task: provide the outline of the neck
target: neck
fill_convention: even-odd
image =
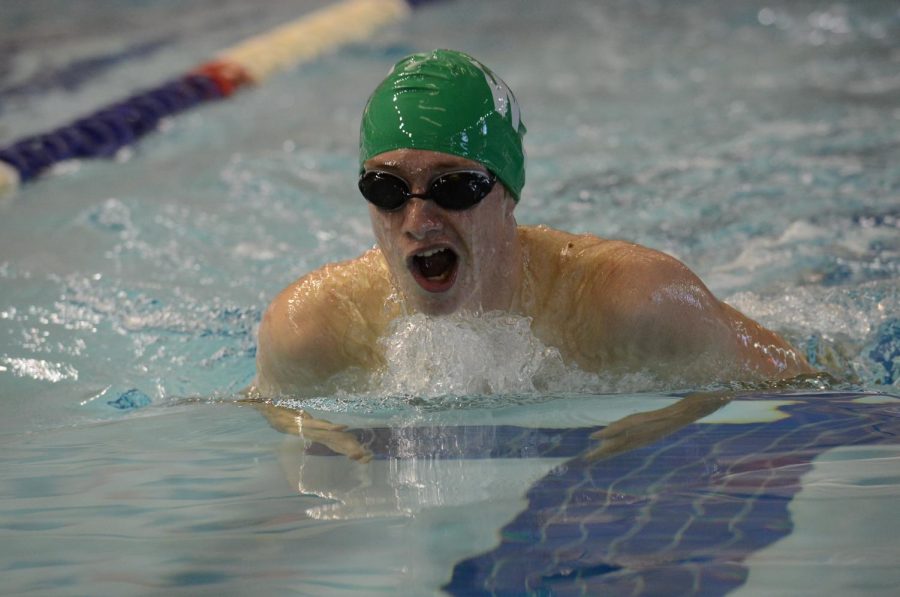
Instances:
[[[521,309],[522,285],[524,277],[524,268],[523,248],[519,237],[518,228],[514,220],[505,231],[507,241],[501,244],[501,248],[492,263],[494,279],[503,281],[496,285],[490,296],[482,296],[483,311],[497,310],[520,313]]]
[[[510,289],[507,310],[515,314],[529,316],[531,312],[530,305],[533,301],[532,296],[532,283],[529,271],[529,253],[527,244],[522,239],[520,231],[516,226],[514,258],[510,261],[515,265],[511,269],[514,273],[510,273]]]

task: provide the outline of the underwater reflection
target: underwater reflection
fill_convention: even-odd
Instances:
[[[655,442],[729,404],[734,394],[726,392],[694,392],[663,408],[631,414],[602,428],[534,428],[505,425],[428,425],[419,420],[411,426],[380,427],[353,429],[315,418],[311,414],[266,403],[256,404],[277,429],[296,435],[283,443],[281,461],[290,484],[302,494],[315,495],[331,501],[306,510],[310,517],[318,519],[349,519],[412,516],[428,508],[521,499],[530,485],[566,460],[575,457],[591,463]]]

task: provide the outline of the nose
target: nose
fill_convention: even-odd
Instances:
[[[405,208],[404,227],[404,232],[417,240],[424,240],[429,236],[441,231],[443,228],[443,222],[440,212],[440,208],[432,201],[419,198],[412,198],[408,202]]]

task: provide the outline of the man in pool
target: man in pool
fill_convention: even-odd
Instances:
[[[630,243],[538,227],[517,226],[514,212],[525,181],[524,126],[515,96],[500,78],[472,57],[456,51],[441,50],[409,56],[398,62],[369,98],[361,124],[359,187],[368,207],[377,246],[356,259],[324,266],[291,284],[271,303],[260,325],[255,390],[260,397],[326,392],[349,372],[372,372],[384,364],[380,339],[395,318],[413,312],[436,316],[459,312],[478,313],[499,310],[530,318],[532,331],[544,344],[557,348],[566,361],[586,371],[620,373],[643,371],[680,385],[703,384],[719,380],[759,380],[787,378],[811,371],[807,362],[781,338],[717,299],[684,264],[660,252]]]

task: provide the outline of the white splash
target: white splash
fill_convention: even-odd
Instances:
[[[565,363],[558,349],[546,346],[531,332],[531,319],[502,312],[490,312],[482,314],[456,314],[438,317],[415,314],[397,319],[382,340],[387,365],[375,375],[369,393],[385,396],[414,396],[418,398],[433,398],[445,396],[459,396],[619,390],[622,385],[642,388],[653,384],[649,376],[642,374],[619,376],[613,379],[585,372]]]
[[[413,395],[421,397],[458,395],[534,392],[540,377],[563,366],[559,352],[542,344],[531,332],[529,319],[498,312],[492,312],[481,315],[461,314],[439,317],[416,314],[397,319],[382,342],[387,364],[375,379],[376,392],[389,395]]]
[[[78,380],[78,372],[73,366],[62,363],[53,363],[43,360],[24,358],[3,357],[0,361],[0,373],[7,371],[19,377],[28,377],[36,380],[54,383],[69,379]]]

